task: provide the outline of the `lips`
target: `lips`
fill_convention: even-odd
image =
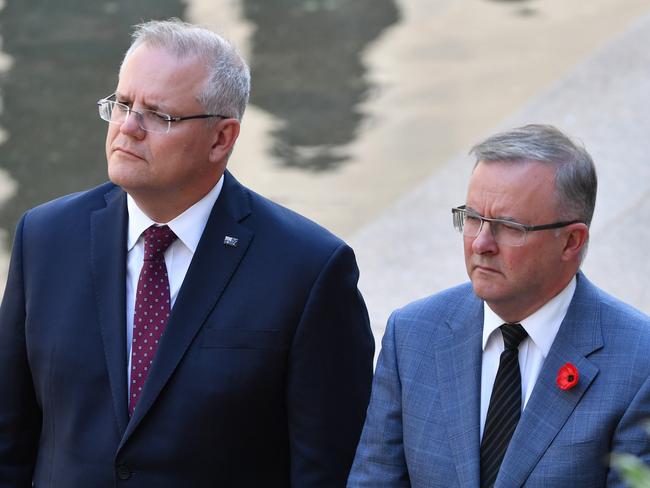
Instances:
[[[476,271],[481,271],[489,273],[500,273],[498,270],[488,266],[477,264],[475,264],[473,269]]]
[[[134,158],[141,159],[145,159],[143,158],[137,154],[125,148],[121,147],[117,146],[119,147],[114,147],[112,148],[112,152],[120,152],[130,156]]]

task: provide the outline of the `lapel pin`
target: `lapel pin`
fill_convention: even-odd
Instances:
[[[567,362],[559,369],[557,377],[556,382],[559,388],[563,390],[568,390],[576,386],[579,380],[579,375],[578,370],[571,362]]]
[[[238,238],[229,236],[225,236],[224,241],[224,245],[232,247],[237,247],[238,243]]]

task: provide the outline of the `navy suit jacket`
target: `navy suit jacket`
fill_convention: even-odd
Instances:
[[[495,488],[534,487],[594,488],[601,486],[622,486],[617,474],[607,466],[607,455],[612,451],[632,453],[650,462],[650,441],[640,422],[650,419],[650,318],[602,292],[579,273],[574,297],[544,364],[509,445],[495,484]],[[469,283],[408,305],[391,316],[383,341],[366,421],[349,480],[349,487],[410,487],[427,488],[478,487],[480,482],[480,392],[482,347],[483,302],[475,296]],[[569,361],[579,370],[579,381],[573,389],[563,390],[556,385],[558,370]]]
[[[364,303],[357,289],[358,271],[352,249],[324,229],[244,188],[227,172],[224,186],[210,216],[174,306],[133,418],[127,412],[125,287],[127,215],[124,190],[108,183],[89,191],[61,198],[25,213],[17,228],[7,286],[0,313],[0,487],[59,487],[208,487],[343,486],[353,458],[369,399],[374,345]],[[224,245],[225,235],[238,238],[237,247]]]

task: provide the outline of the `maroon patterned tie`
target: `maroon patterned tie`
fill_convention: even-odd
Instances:
[[[141,393],[161,337],[167,324],[171,308],[168,276],[164,256],[166,250],[177,237],[168,226],[156,226],[152,225],[143,232],[144,240],[144,261],[139,277],[136,294],[131,359],[131,378],[129,408],[129,414],[132,415]]]

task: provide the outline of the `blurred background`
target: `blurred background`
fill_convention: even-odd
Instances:
[[[58,196],[91,187],[107,179],[103,144],[107,125],[97,116],[96,101],[114,91],[119,63],[128,44],[132,25],[145,20],[177,17],[214,29],[232,40],[250,63],[253,78],[251,103],[243,121],[242,133],[229,166],[241,183],[315,220],[354,244],[362,271],[361,286],[369,306],[375,330],[379,334],[390,308],[465,278],[459,241],[452,231],[448,207],[464,202],[464,188],[472,163],[464,156],[469,147],[493,130],[517,122],[552,122],[601,152],[602,138],[584,128],[617,114],[606,113],[582,115],[609,93],[603,81],[615,75],[626,56],[610,55],[605,68],[599,63],[608,50],[627,42],[624,36],[647,18],[650,8],[646,0],[591,0],[585,3],[554,0],[142,0],[95,1],[73,0],[0,0],[0,278],[3,283],[14,227],[24,210]],[[650,313],[645,264],[630,271],[636,281],[612,282],[613,291]],[[595,253],[593,266],[621,277],[621,253],[609,257]],[[563,112],[576,98],[557,104],[568,93],[591,93],[577,109]],[[444,194],[433,210],[421,195]],[[576,72],[587,72],[580,87],[561,80],[575,80]],[[542,120],[529,118],[542,116],[554,102],[555,111]],[[621,184],[612,200],[630,193]],[[646,182],[634,195],[649,195]],[[598,168],[619,161],[600,161],[594,153]],[[599,66],[598,77],[588,75],[595,63]],[[629,174],[639,185],[639,174]],[[643,158],[637,164],[648,167]]]

